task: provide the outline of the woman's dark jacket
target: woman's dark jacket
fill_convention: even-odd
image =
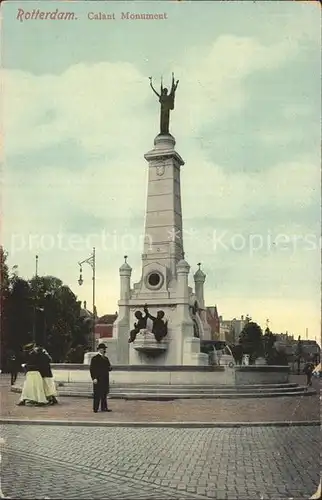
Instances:
[[[40,368],[39,357],[38,353],[35,351],[30,351],[26,356],[26,364],[25,368],[26,372],[35,371],[39,371],[40,373]]]
[[[38,354],[38,359],[39,371],[40,373],[43,378],[51,378],[53,377],[50,364],[50,357],[43,351],[39,351]]]

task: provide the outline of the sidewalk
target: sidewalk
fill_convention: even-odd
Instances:
[[[271,398],[249,399],[219,400],[204,399],[198,400],[178,400],[162,402],[154,401],[136,401],[114,400],[110,401],[111,413],[92,413],[92,399],[62,397],[59,401],[59,405],[41,408],[29,407],[18,407],[19,395],[10,391],[9,376],[3,375],[0,378],[0,393],[1,419],[38,420],[50,420],[72,422],[139,422],[179,422],[239,423],[244,422],[307,422],[320,420],[320,400],[319,395],[305,397],[299,396]],[[319,391],[319,381],[314,381],[315,388]],[[302,379],[298,378],[294,382],[303,383]]]

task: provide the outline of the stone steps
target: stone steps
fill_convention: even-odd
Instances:
[[[290,389],[299,387],[298,383],[259,384],[249,384],[239,385],[217,384],[216,385],[210,384],[197,385],[193,384],[128,384],[110,384],[110,390],[118,390],[122,389],[131,390],[148,390],[146,391],[155,390],[171,390],[169,391],[185,390],[189,391],[193,390],[197,391],[204,390],[219,390],[223,389],[228,390],[267,389]],[[68,387],[85,387],[92,388],[92,382],[64,382],[60,388],[62,389]]]
[[[171,394],[177,393],[184,394],[211,394],[215,393],[258,392],[292,392],[300,391],[303,389],[297,385],[299,384],[277,384],[273,385],[239,386],[218,385],[214,386],[210,385],[197,386],[191,385],[130,385],[130,384],[117,386],[113,384],[110,388],[110,394],[116,394],[121,393],[142,394],[160,393]],[[92,383],[67,383],[58,389],[62,393],[65,391],[70,392],[70,390],[92,392]]]
[[[273,385],[241,386],[181,386],[162,385],[156,386],[133,386],[129,385],[123,386],[111,386],[109,397],[113,399],[144,400],[170,400],[177,399],[228,398],[244,398],[267,397],[310,395],[315,394],[316,391],[297,384],[271,384]],[[92,385],[89,383],[75,383],[73,384],[65,384],[64,387],[59,387],[59,395],[92,397]]]
[[[239,385],[217,384],[205,384],[201,385],[191,384],[143,384],[135,383],[131,384],[127,383],[128,384],[113,384],[109,387],[120,389],[118,388],[140,389],[168,389],[173,390],[182,389],[186,388],[187,390],[196,389],[194,390],[207,389],[228,389],[226,388],[234,389],[261,388],[270,388],[274,389],[281,388],[287,388],[298,387],[298,383],[288,383],[266,384],[247,384]],[[64,383],[64,386],[71,385],[87,385],[88,387],[92,386],[91,382],[76,382],[72,383]]]
[[[121,387],[117,389],[115,388],[110,389],[110,393],[111,395],[123,393],[136,395],[141,394],[192,394],[196,395],[200,394],[203,395],[210,394],[249,393],[270,393],[274,392],[275,394],[289,392],[289,393],[298,392],[302,392],[303,388],[301,387],[278,389],[273,390],[271,389],[254,389],[250,388],[242,390],[230,388],[228,389],[204,389],[200,390],[190,389],[192,390],[184,389],[171,390],[153,389],[148,390],[146,389],[137,389],[125,388]],[[64,388],[58,388],[59,392],[62,394],[66,392],[71,392],[75,391],[80,392],[88,392],[92,393],[92,387],[78,387],[68,386]]]
[[[295,396],[307,396],[316,394],[315,390],[311,388],[308,389],[295,383],[286,383],[282,384],[244,385],[240,386],[224,385],[209,386],[205,385],[201,386],[187,385],[141,385],[137,384],[111,385],[109,397],[112,399],[164,401],[178,399],[226,399],[276,397]],[[92,398],[92,385],[90,382],[76,383],[66,383],[62,386],[58,387],[58,392],[60,397],[79,397]],[[16,392],[21,392],[21,383],[11,389]]]
[[[304,388],[300,391],[294,392],[287,392],[287,391],[278,393],[274,392],[253,392],[243,393],[239,392],[231,393],[217,393],[207,394],[195,393],[197,394],[189,393],[136,393],[138,394],[124,392],[116,393],[109,393],[109,399],[139,400],[146,401],[171,401],[177,399],[228,399],[251,398],[270,398],[277,397],[300,396],[308,396],[316,394],[316,391],[309,389],[308,391]],[[59,393],[60,397],[66,396],[71,397],[80,397],[91,398],[92,394],[89,392],[66,392]]]

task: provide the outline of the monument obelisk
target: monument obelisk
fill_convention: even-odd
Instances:
[[[204,279],[198,281],[198,290],[195,295],[188,284],[190,266],[184,259],[180,178],[180,168],[184,165],[184,161],[175,149],[175,138],[169,133],[170,111],[174,109],[175,94],[179,83],[172,73],[172,83],[170,91],[161,84],[160,92],[156,92],[150,76],[150,86],[160,101],[160,132],[154,140],[154,148],[143,156],[149,165],[144,244],[142,259],[142,273],[140,281],[131,288],[131,268],[126,259],[120,270],[121,290],[119,304],[119,315],[113,327],[113,337],[117,342],[117,358],[119,364],[168,365],[208,365],[208,356],[200,352],[200,341],[207,326],[200,308],[203,307],[203,287]]]
[[[174,149],[175,145],[175,139],[169,132],[170,110],[174,109],[175,94],[179,81],[175,83],[173,74],[171,90],[168,96],[168,90],[161,85],[160,94],[155,91],[150,77],[150,86],[159,98],[160,105],[160,132],[154,141],[154,149],[143,155],[149,164],[148,188],[146,210],[144,250],[142,260],[145,266],[154,261],[167,266],[168,272],[168,278],[176,276],[176,265],[179,260],[184,258],[182,231],[182,220],[180,174],[180,167],[184,165],[184,161]]]

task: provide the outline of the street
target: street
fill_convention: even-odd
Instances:
[[[6,441],[2,451],[2,489],[5,495],[14,498],[115,499],[133,500],[149,498],[156,499],[271,499],[308,498],[316,489],[319,479],[319,426],[216,428],[157,428],[54,426],[4,424],[1,428],[1,435]]]

